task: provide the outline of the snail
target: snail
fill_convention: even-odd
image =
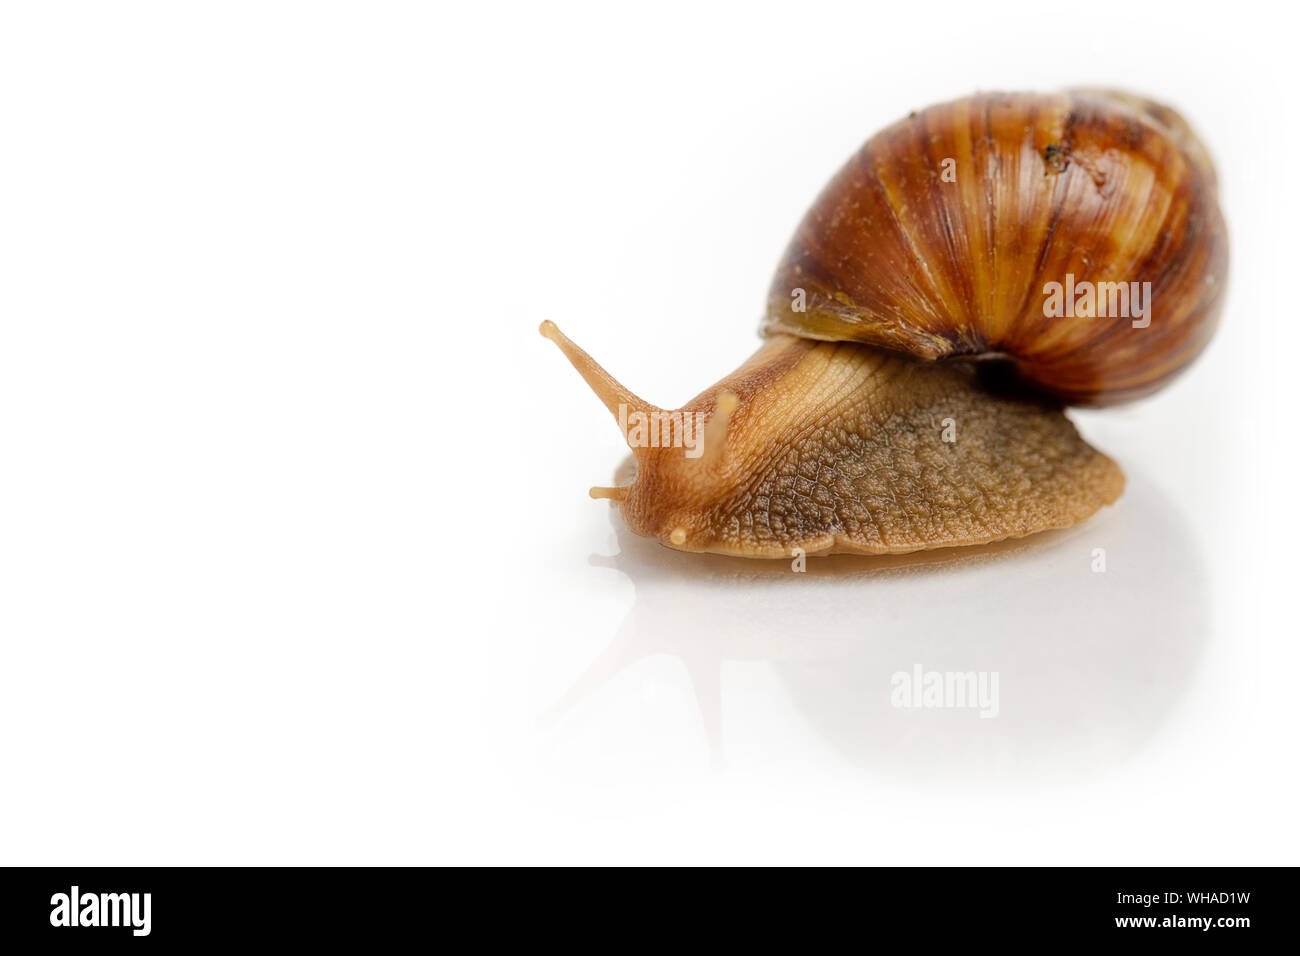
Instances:
[[[1066,405],[1105,406],[1148,395],[1186,368],[1209,342],[1223,308],[1228,242],[1211,159],[1188,125],[1173,109],[1131,94],[1097,89],[1052,94],[978,94],[917,111],[871,138],[830,181],[797,228],[770,285],[761,347],[747,362],[678,410],[661,410],[628,391],[548,321],[541,325],[620,423],[636,461],[631,483],[589,492],[615,502],[630,529],[675,549],[763,558],[834,553],[892,553],[984,543],[1072,525],[1119,499],[1125,479],[1117,463],[1085,442],[1063,411]]]

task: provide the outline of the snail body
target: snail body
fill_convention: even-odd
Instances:
[[[1072,525],[1119,498],[1125,481],[1117,464],[1081,439],[1061,406],[1114,404],[1150,393],[1182,371],[1209,342],[1223,305],[1228,246],[1210,159],[1185,122],[1169,108],[1125,93],[1080,91],[1062,94],[984,94],[933,106],[872,137],[827,185],[795,232],[770,286],[761,347],[744,365],[682,407],[668,414],[627,391],[548,321],[541,332],[556,342],[622,424],[630,409],[679,429],[704,422],[694,442],[629,440],[638,468],[631,484],[591,492],[615,500],[630,528],[678,549],[763,557],[826,553],[892,553],[986,542]],[[991,370],[1021,387],[990,388]]]

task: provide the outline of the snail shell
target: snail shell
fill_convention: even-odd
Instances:
[[[1171,109],[1130,94],[1075,90],[1064,94],[981,94],[916,112],[871,138],[831,180],[800,224],[772,280],[763,331],[831,341],[859,341],[931,360],[952,357],[1006,357],[1031,385],[1073,404],[1102,405],[1139,397],[1165,384],[1201,351],[1214,331],[1224,300],[1228,244],[1211,160],[1186,123]],[[1095,315],[1048,316],[1045,309],[1047,283],[1068,281],[1072,287],[1102,289],[1114,296],[1148,285],[1149,326],[1134,327],[1131,308],[1093,308]]]

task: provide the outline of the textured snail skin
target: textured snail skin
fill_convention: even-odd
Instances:
[[[678,549],[762,558],[829,553],[895,553],[989,542],[1075,524],[1120,496],[1125,479],[1115,462],[1086,444],[1056,404],[1039,398],[994,395],[976,381],[975,370],[967,365],[928,363],[858,343],[829,343],[776,334],[741,367],[677,411],[706,415],[703,455],[691,459],[681,447],[632,447],[637,467],[632,484],[616,489],[593,489],[593,496],[614,498],[631,530]],[[619,401],[639,410],[660,411],[625,390],[549,322],[542,333],[556,341],[613,412]],[[954,425],[956,441],[944,441],[945,423]]]
[[[1129,93],[1083,90],[1060,94],[982,94],[927,108],[873,136],[829,183],[797,229],[771,284],[764,334],[787,333],[827,341],[860,341],[930,360],[952,357],[1006,356],[1030,384],[1071,404],[1104,405],[1139,397],[1161,386],[1185,367],[1209,341],[1218,320],[1226,284],[1227,239],[1210,158],[1185,122],[1173,110]],[[1069,273],[1077,283],[1151,282],[1150,327],[1134,328],[1130,317],[1046,317],[1044,285],[1064,281]],[[954,160],[952,182],[942,178],[945,160]]]

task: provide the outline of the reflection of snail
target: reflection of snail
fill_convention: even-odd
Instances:
[[[600,769],[614,753],[640,760],[622,721],[604,721],[607,706],[622,707],[632,684],[664,691],[642,715],[649,722],[683,702],[677,691],[689,683],[714,763],[780,765],[785,759],[820,760],[822,742],[850,762],[909,783],[1014,786],[1017,781],[1080,780],[1139,752],[1178,708],[1204,659],[1209,626],[1207,573],[1195,534],[1168,494],[1139,471],[1129,477],[1126,511],[1098,514],[1094,524],[983,546],[808,562],[806,573],[792,575],[788,564],[704,554],[692,556],[689,587],[681,582],[682,556],[632,534],[612,514],[617,553],[590,558],[601,579],[619,578],[618,592],[633,599],[611,642],[544,716],[544,727],[581,714],[583,746],[599,745],[589,764]],[[921,664],[926,671],[998,673],[1002,707],[996,720],[981,719],[976,708],[895,707],[892,677]],[[1113,565],[1106,573],[1094,573],[1092,546],[1104,540]],[[789,705],[802,715],[773,732],[772,719]],[[621,673],[619,693],[605,686]]]
[[[799,226],[771,286],[762,347],[744,365],[676,412],[659,410],[622,387],[548,321],[542,326],[616,416],[637,412],[665,433],[633,444],[638,474],[624,487],[591,490],[618,503],[629,528],[680,549],[758,557],[837,552],[886,553],[987,542],[1076,523],[1119,497],[1125,479],[1115,463],[1082,441],[1058,404],[1104,405],[1145,395],[1168,382],[1202,350],[1218,322],[1227,264],[1226,236],[1209,156],[1174,111],[1128,94],[1082,91],[1055,95],[978,95],[918,112],[873,137],[830,182]],[[995,368],[1039,394],[991,390],[985,372]],[[705,419],[699,456],[684,455],[681,438],[699,416]],[[1059,313],[1046,301],[1059,287],[1082,292]],[[933,424],[947,421],[955,435],[941,435]]]

